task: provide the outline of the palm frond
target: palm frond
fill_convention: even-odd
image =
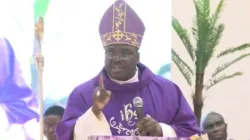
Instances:
[[[199,38],[200,40],[202,36],[206,35],[210,25],[209,24],[210,7],[210,0],[194,0],[194,2],[196,13],[196,19],[194,21],[194,25],[192,29],[193,30],[193,34],[195,37],[197,42],[198,40],[199,42]]]
[[[241,45],[240,46],[227,49],[221,52],[217,55],[217,58],[219,58],[228,54],[231,54],[235,52],[244,50],[250,48],[250,43],[246,43]]]
[[[208,90],[219,83],[227,79],[234,78],[234,77],[243,75],[243,73],[241,72],[236,72],[230,75],[224,75],[217,77],[215,77],[210,80],[209,79],[209,84],[205,85],[204,84],[204,89],[207,91]]]
[[[178,63],[182,63],[182,65],[184,65],[188,70],[191,75],[194,75],[194,70],[192,70],[192,69],[185,61],[181,59],[179,55],[172,49],[171,52],[172,50],[171,54],[172,52],[171,56],[172,54],[172,60],[178,62]]]
[[[196,11],[196,21],[193,27],[193,34],[196,40],[196,49],[195,53],[196,59],[195,65],[196,63],[196,72],[203,73],[205,69],[206,65],[205,65],[207,60],[205,58],[206,49],[208,46],[208,42],[209,36],[211,32],[210,21],[210,0],[194,0],[195,7]]]
[[[189,67],[187,63],[182,60],[176,52],[172,49],[172,59],[173,61],[176,65],[186,80],[189,85],[191,86],[192,84],[192,80],[191,76],[194,74],[193,70]]]
[[[172,26],[179,37],[183,43],[192,60],[194,60],[194,49],[189,37],[188,32],[179,22],[177,19],[173,17],[172,20]]]
[[[215,48],[216,48],[219,43],[220,40],[225,27],[224,24],[221,24],[217,25],[217,20],[218,22],[222,9],[222,8],[224,4],[224,0],[221,0],[219,4],[216,9],[215,13],[210,17],[209,18],[209,28],[207,34],[207,47],[206,45],[204,52],[205,50],[204,56],[203,67],[207,67],[208,64],[214,53]]]
[[[194,3],[197,16],[197,19],[199,19],[198,17],[202,16],[209,17],[210,15],[210,0],[193,0]]]
[[[194,25],[192,29],[193,30],[193,34],[195,37],[197,42],[198,40],[199,42],[199,38],[200,40],[202,36],[206,35],[208,30],[207,30],[209,27],[209,23],[210,7],[210,1],[208,0],[193,0],[194,2],[196,13],[196,19],[194,21]]]
[[[235,63],[243,59],[243,58],[247,58],[245,57],[250,56],[250,53],[246,54],[243,54],[236,58],[228,62],[221,65],[222,66],[217,67],[215,71],[212,75],[212,77],[214,77],[218,74],[226,69]]]
[[[216,25],[217,22],[220,17],[220,15],[224,6],[224,0],[221,0],[216,9],[214,14],[212,15],[211,20],[211,24],[212,26]]]
[[[206,52],[204,56],[204,59],[207,61],[202,62],[205,64],[202,64],[206,67],[207,66],[209,62],[212,57],[215,50],[215,49],[219,43],[220,40],[224,30],[224,26],[225,28],[224,24],[219,24],[218,26],[214,27],[213,28],[210,34],[209,33],[209,37],[206,50],[205,50]]]

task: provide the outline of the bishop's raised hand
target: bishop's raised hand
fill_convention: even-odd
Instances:
[[[93,113],[98,117],[99,117],[101,112],[106,105],[109,101],[111,96],[111,92],[105,89],[103,82],[103,75],[101,74],[100,73],[98,86],[94,92],[93,97],[93,104],[94,102],[92,109]]]

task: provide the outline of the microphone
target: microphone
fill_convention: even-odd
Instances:
[[[137,114],[138,120],[138,121],[142,120],[145,116],[145,114],[143,108],[143,101],[141,97],[138,96],[134,98],[133,101],[133,105],[135,108]]]

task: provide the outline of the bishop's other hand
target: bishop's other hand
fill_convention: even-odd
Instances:
[[[139,131],[140,136],[154,136],[161,137],[163,136],[162,129],[159,123],[151,117],[149,116],[144,117],[141,121],[140,119],[139,123],[136,125],[138,125]]]
[[[93,97],[93,104],[94,102],[92,109],[93,113],[98,117],[99,117],[101,112],[106,105],[109,101],[111,96],[111,92],[105,89],[103,81],[103,76],[101,73],[99,76],[99,81],[98,86],[94,92]]]

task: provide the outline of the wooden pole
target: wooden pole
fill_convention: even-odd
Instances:
[[[36,59],[39,76],[38,78],[39,90],[39,101],[40,119],[40,140],[43,140],[44,138],[44,126],[43,109],[43,74],[44,62],[44,58],[42,52],[42,42],[44,31],[44,24],[42,16],[41,18],[40,16],[36,22],[35,27],[35,35],[36,39],[38,42],[38,51],[36,55]]]

